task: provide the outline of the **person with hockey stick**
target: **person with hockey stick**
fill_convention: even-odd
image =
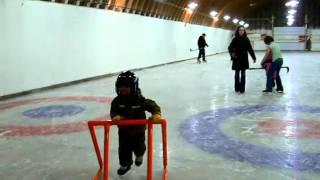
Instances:
[[[269,70],[270,70],[272,62],[272,55],[271,51],[267,51],[266,49],[266,52],[260,64],[261,64],[261,65],[265,70],[266,74],[266,78],[267,80],[267,75]],[[274,74],[272,83],[272,87],[276,86],[275,85],[275,74]]]
[[[241,25],[236,28],[235,36],[232,40],[228,48],[230,56],[231,56],[232,64],[232,70],[235,70],[235,77],[234,75],[235,83],[234,88],[235,92],[242,94],[245,92],[246,75],[246,71],[249,67],[248,55],[248,51],[249,53],[252,58],[254,63],[256,62],[256,57],[252,47],[246,33],[244,26]]]
[[[271,66],[267,73],[267,78],[266,89],[262,91],[265,93],[270,94],[272,93],[272,89],[273,79],[275,75],[276,87],[277,85],[276,91],[279,93],[283,93],[283,87],[280,76],[280,70],[283,63],[283,60],[281,50],[278,44],[274,42],[274,41],[273,37],[269,36],[267,36],[264,38],[264,42],[267,46],[266,54],[269,53],[273,54],[272,55],[272,61]],[[262,61],[261,64],[264,64],[265,61]]]
[[[198,39],[197,45],[198,43],[198,48],[199,52],[197,60],[198,63],[201,63],[200,59],[202,56],[202,62],[208,62],[205,59],[205,46],[209,47],[208,44],[207,44],[205,39],[206,35],[204,32]]]

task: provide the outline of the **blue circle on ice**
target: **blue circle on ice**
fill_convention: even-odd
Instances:
[[[218,154],[226,158],[227,158],[239,161],[244,161],[262,166],[271,166],[277,168],[283,168],[300,171],[311,170],[316,171],[320,171],[320,153],[308,153],[304,152],[297,147],[291,151],[287,151],[262,147],[252,144],[241,142],[236,139],[231,139],[224,134],[219,127],[220,124],[227,119],[233,116],[239,115],[240,113],[263,112],[280,112],[287,111],[311,113],[320,113],[320,107],[302,106],[297,105],[295,106],[269,105],[249,105],[247,106],[243,106],[219,109],[200,113],[187,118],[180,126],[180,131],[183,137],[189,142],[195,145],[201,149],[208,152]]]
[[[51,106],[46,106],[38,108],[28,110],[23,112],[23,115],[32,118],[50,118],[70,116],[80,113],[85,109],[81,107],[76,105],[49,105]]]

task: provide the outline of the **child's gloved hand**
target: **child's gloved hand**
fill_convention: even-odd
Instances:
[[[154,114],[149,118],[155,123],[159,123],[161,120],[161,114],[160,113],[156,113]]]
[[[121,116],[119,115],[115,115],[112,119],[112,121],[119,121],[121,118]]]

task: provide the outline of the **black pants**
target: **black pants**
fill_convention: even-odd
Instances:
[[[201,48],[199,48],[199,52],[197,60],[199,61],[202,56],[202,60],[205,61],[206,61],[205,58],[205,48],[203,47]]]
[[[119,147],[118,151],[119,155],[119,161],[121,166],[129,166],[133,164],[132,155],[133,152],[136,156],[143,156],[146,150],[145,139],[145,131],[133,134],[125,131],[118,131],[119,139]]]
[[[246,71],[245,69],[243,70],[235,70],[235,83],[234,87],[236,92],[244,93],[245,91],[245,87],[246,75]]]

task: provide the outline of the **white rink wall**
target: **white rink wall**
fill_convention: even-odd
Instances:
[[[190,48],[197,48],[197,38],[203,33],[207,34],[207,41],[210,47],[206,50],[207,54],[226,52],[232,36],[233,31],[194,25],[142,16],[111,11],[48,2],[20,0],[0,0],[0,59],[1,63],[0,70],[0,81],[2,85],[0,89],[0,96],[8,95],[30,90],[107,74],[119,72],[124,70],[147,67],[196,57],[198,51],[190,52]]]
[[[304,51],[305,49],[305,42],[301,41],[300,42],[299,36],[304,36],[306,32],[305,31],[304,27],[275,27],[274,32],[274,37],[276,42],[281,46],[282,50],[293,50]],[[261,39],[261,34],[273,35],[272,34],[272,30],[264,29],[254,29],[256,30],[252,30],[248,31],[248,35],[255,50],[265,50],[266,46],[262,40]],[[311,51],[320,51],[320,29],[311,29],[311,28],[307,30],[307,35],[311,35],[311,40],[312,46]]]
[[[320,51],[320,29],[309,29],[309,35],[311,35],[311,43],[312,45],[311,50],[314,51]]]

